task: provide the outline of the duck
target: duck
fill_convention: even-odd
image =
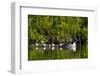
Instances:
[[[76,42],[72,42],[74,43],[70,43],[65,46],[67,48],[65,49],[73,50],[74,53],[76,50]]]

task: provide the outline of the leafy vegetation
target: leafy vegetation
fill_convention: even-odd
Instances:
[[[87,40],[88,32],[88,18],[86,17],[81,17],[65,16],[50,16],[34,15],[28,15],[28,46],[29,44],[28,53],[28,59],[31,60],[37,60],[54,59],[65,59],[82,58],[86,58],[88,57],[87,42],[88,38]],[[80,45],[77,50],[76,54],[74,54],[74,53],[70,51],[71,54],[68,55],[68,50],[64,51],[66,50],[58,51],[60,50],[53,50],[53,51],[51,50],[47,51],[47,55],[46,52],[41,49],[37,50],[33,47],[30,45],[37,43],[40,45],[45,44],[54,44],[67,43],[71,40],[69,39],[75,40],[77,41],[77,45]],[[78,50],[81,48],[81,51]],[[66,55],[67,53],[67,57]],[[81,53],[81,57],[80,55]]]

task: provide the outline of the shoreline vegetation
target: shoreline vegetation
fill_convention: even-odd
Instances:
[[[48,60],[65,59],[81,59],[88,58],[88,18],[86,17],[81,17],[65,16],[50,16],[34,15],[28,15],[28,59],[29,61],[36,60]]]

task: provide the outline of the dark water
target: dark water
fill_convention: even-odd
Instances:
[[[46,46],[40,46],[32,45],[33,46],[29,46],[28,51],[28,60],[46,60],[61,59],[74,59],[87,58],[88,56],[88,51],[86,46],[82,46],[81,48],[77,46],[79,48],[75,50],[77,51],[73,51],[71,47],[68,46],[70,45],[62,46],[57,45],[51,46],[47,45],[49,46],[45,45]]]

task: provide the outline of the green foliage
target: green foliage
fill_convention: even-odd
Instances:
[[[88,56],[87,42],[88,38],[87,39],[88,35],[88,18],[86,17],[82,17],[66,16],[48,16],[32,15],[28,15],[28,46],[29,44],[28,50],[29,48],[28,55],[28,60],[37,60],[54,59],[65,59],[82,58],[87,58]],[[76,39],[81,41],[81,46],[83,47],[78,47],[82,49],[81,50],[77,50],[74,54],[72,51],[66,50],[53,50],[45,51],[42,49],[38,49],[38,50],[30,45],[34,44],[32,43],[38,42],[40,44],[48,43],[50,44],[55,43],[53,44],[65,43],[69,42],[70,39]],[[76,44],[79,45],[80,45],[80,43]]]
[[[82,38],[80,39],[87,40],[88,29],[87,28],[88,22],[87,24],[88,20],[86,17],[79,17],[63,16],[43,16],[33,15],[29,15],[28,18],[28,37],[30,42],[28,43],[31,43],[31,41],[37,41],[41,44],[48,42],[49,43],[53,43],[68,42],[70,38],[71,39],[72,39],[76,37],[76,34],[79,38],[80,37]]]

